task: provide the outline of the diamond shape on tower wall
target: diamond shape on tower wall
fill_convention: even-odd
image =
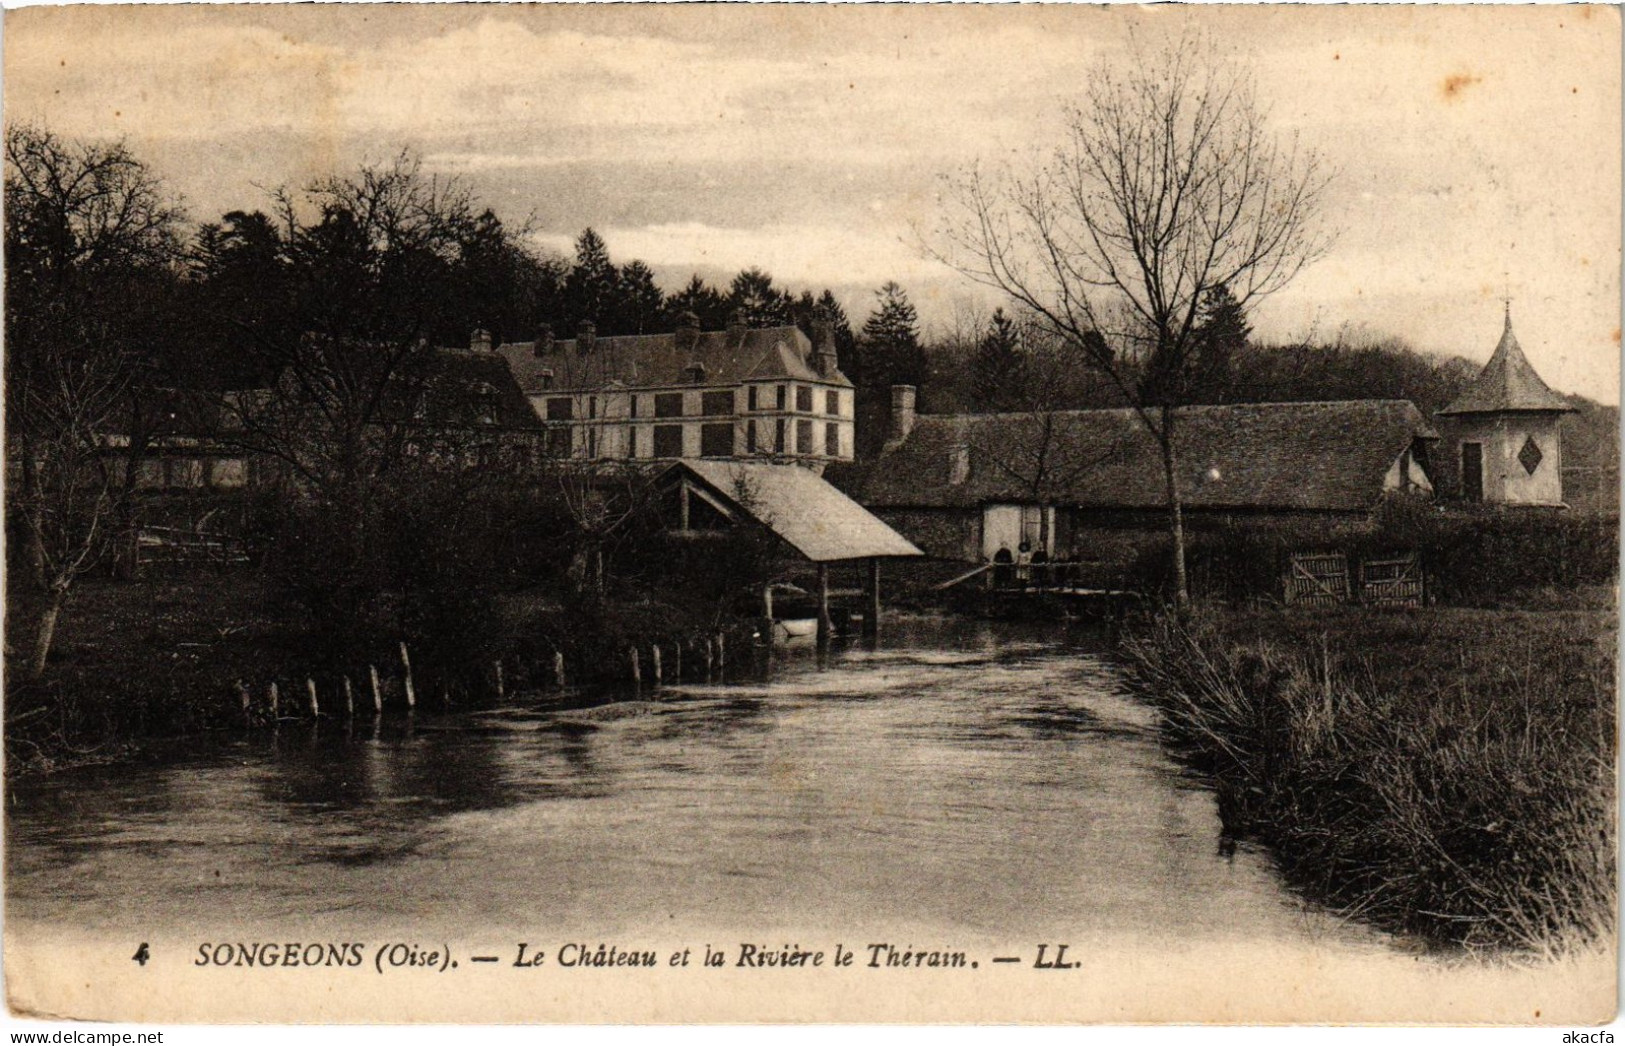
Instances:
[[[1526,441],[1518,455],[1518,459],[1525,469],[1527,473],[1531,475],[1535,472],[1543,458],[1542,452],[1531,436],[1526,438]]]

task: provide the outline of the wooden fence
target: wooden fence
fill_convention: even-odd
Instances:
[[[1414,551],[1378,559],[1366,559],[1359,563],[1358,588],[1353,585],[1347,556],[1342,553],[1292,553],[1284,585],[1285,603],[1297,606],[1334,606],[1355,602],[1369,606],[1421,606],[1425,598],[1424,574],[1418,554]]]

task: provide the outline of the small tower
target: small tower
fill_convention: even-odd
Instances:
[[[1513,332],[1508,302],[1503,333],[1494,354],[1471,385],[1451,404],[1437,413],[1443,438],[1440,448],[1447,460],[1435,463],[1441,472],[1453,478],[1452,491],[1465,502],[1508,505],[1563,506],[1559,418],[1573,409],[1544,383],[1525,357]]]

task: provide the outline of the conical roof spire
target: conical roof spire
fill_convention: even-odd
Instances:
[[[1537,411],[1569,412],[1574,409],[1546,385],[1526,359],[1514,334],[1510,317],[1510,301],[1506,301],[1504,330],[1495,352],[1473,383],[1454,401],[1439,413],[1444,415],[1455,414]]]

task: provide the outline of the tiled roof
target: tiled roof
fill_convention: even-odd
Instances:
[[[1508,311],[1502,336],[1493,355],[1473,383],[1456,400],[1438,413],[1445,415],[1513,411],[1572,411],[1572,407],[1546,385],[1526,359],[1513,332]]]
[[[678,333],[594,338],[589,351],[582,353],[576,340],[557,341],[538,357],[535,342],[504,343],[495,350],[506,360],[521,388],[530,395],[548,388],[563,390],[601,388],[615,381],[631,388],[693,384],[734,384],[751,379],[816,381],[848,386],[851,382],[838,370],[823,376],[814,368],[812,343],[798,327],[787,326],[697,333],[691,346],[684,346]],[[696,382],[691,370],[696,364],[703,368],[703,378]],[[544,381],[544,372],[552,372],[551,386]]]
[[[424,358],[422,377],[410,383],[422,390],[413,394],[414,403],[407,404],[402,396],[387,396],[383,414],[401,420],[450,427],[491,425],[497,428],[515,430],[538,430],[543,427],[535,412],[515,381],[509,367],[494,353],[441,348]],[[495,420],[487,422],[482,419],[489,416]]]
[[[671,467],[690,471],[718,493],[746,511],[811,561],[823,562],[872,557],[922,556],[919,549],[846,495],[810,471],[795,465],[686,459]]]
[[[1100,509],[1165,507],[1165,483],[1159,445],[1132,409],[1109,409],[1030,414],[920,415],[908,439],[887,447],[873,464],[829,471],[860,503],[872,507],[968,507],[997,502],[1038,501]],[[1175,427],[1180,486],[1188,507],[1328,511],[1367,511],[1381,495],[1386,472],[1415,439],[1437,436],[1410,401],[1366,401],[1193,406],[1179,410]]]

